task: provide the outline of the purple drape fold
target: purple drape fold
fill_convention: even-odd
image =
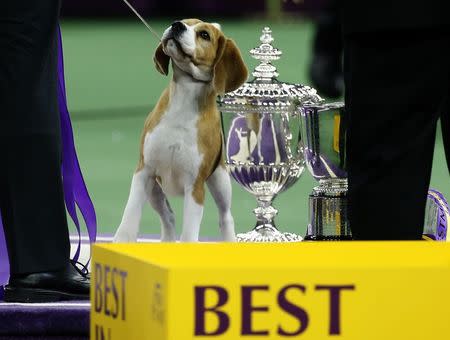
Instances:
[[[77,261],[80,255],[81,243],[81,232],[80,223],[77,214],[77,206],[81,213],[87,228],[89,239],[91,243],[96,242],[97,226],[95,210],[87,190],[82,174],[76,153],[70,116],[67,105],[64,74],[63,52],[62,47],[62,38],[60,28],[58,25],[58,102],[60,114],[62,143],[62,175],[64,191],[64,196],[67,210],[73,221],[78,231],[78,246],[73,259]],[[9,275],[9,263],[2,222],[0,217],[0,286],[7,283]]]
[[[9,262],[4,232],[2,223],[1,214],[0,215],[0,298],[2,297],[1,286],[7,283],[9,276]]]
[[[80,225],[75,208],[78,207],[82,215],[87,228],[90,243],[96,242],[97,226],[95,210],[84,181],[76,153],[70,116],[67,105],[65,85],[62,40],[60,28],[58,25],[58,35],[59,39],[58,50],[58,79],[59,83],[58,90],[58,99],[61,121],[62,143],[63,147],[62,168],[63,183],[66,206],[68,212],[77,228],[78,234],[78,247],[73,259],[77,261],[79,257],[81,245],[81,236]]]

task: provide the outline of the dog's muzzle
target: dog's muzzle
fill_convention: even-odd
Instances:
[[[185,30],[186,32],[186,26],[180,21],[176,21],[171,25],[171,29],[172,35],[174,38],[178,38]]]

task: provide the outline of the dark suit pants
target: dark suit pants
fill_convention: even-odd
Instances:
[[[57,270],[62,268],[68,263],[70,246],[63,196],[61,176],[61,139],[59,114],[57,100],[57,47],[56,32],[60,5],[59,0],[2,0],[0,6],[0,155],[1,159],[0,172],[0,205],[12,274],[18,274]]]
[[[349,195],[351,228],[355,239],[420,239],[422,234],[426,199],[430,181],[437,124],[437,119],[441,118],[447,161],[450,162],[450,114],[449,110],[450,50],[450,33],[448,29],[405,30],[347,34],[344,38],[345,53],[346,117],[349,131],[347,152],[349,171]],[[443,185],[450,186],[450,178]]]

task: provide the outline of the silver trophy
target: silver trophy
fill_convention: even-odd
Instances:
[[[250,54],[259,62],[252,74],[254,78],[237,89],[219,98],[218,102],[222,117],[223,134],[225,139],[225,154],[227,169],[236,182],[256,197],[257,207],[254,211],[257,220],[256,225],[250,232],[236,235],[239,242],[264,242],[301,241],[302,237],[296,234],[279,232],[274,222],[277,211],[271,204],[278,194],[292,186],[304,171],[304,160],[300,138],[300,116],[298,108],[304,102],[312,103],[321,101],[315,90],[307,86],[284,83],[277,80],[278,72],[272,62],[279,59],[283,52],[272,46],[273,39],[270,28],[265,27],[260,38],[261,45],[251,50]]]
[[[348,240],[352,238],[347,212],[348,203],[347,198],[348,184],[347,180],[345,148],[346,144],[346,132],[343,115],[344,103],[331,103],[319,102],[317,103],[306,103],[299,107],[302,125],[301,130],[301,136],[304,147],[303,151],[308,169],[312,175],[320,184],[312,190],[309,200],[309,220],[305,240]]]

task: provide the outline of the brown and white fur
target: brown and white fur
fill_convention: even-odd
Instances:
[[[231,205],[231,182],[223,162],[222,147],[223,140],[220,123],[220,118],[216,103],[216,95],[234,90],[247,80],[247,69],[243,61],[239,50],[233,41],[225,37],[218,24],[211,24],[195,19],[187,19],[180,22],[176,22],[166,30],[154,56],[155,66],[160,73],[167,75],[170,61],[172,60],[173,76],[169,86],[163,92],[156,106],[146,120],[141,139],[140,161],[133,177],[129,196],[121,223],[114,237],[114,242],[133,242],[137,239],[142,210],[147,200],[160,216],[161,222],[161,241],[176,241],[175,218],[166,196],[179,195],[184,196],[184,207],[182,231],[180,240],[184,242],[193,242],[198,241],[205,196],[205,182],[208,187],[218,207],[220,232],[224,241],[235,241],[234,221],[230,211]]]

